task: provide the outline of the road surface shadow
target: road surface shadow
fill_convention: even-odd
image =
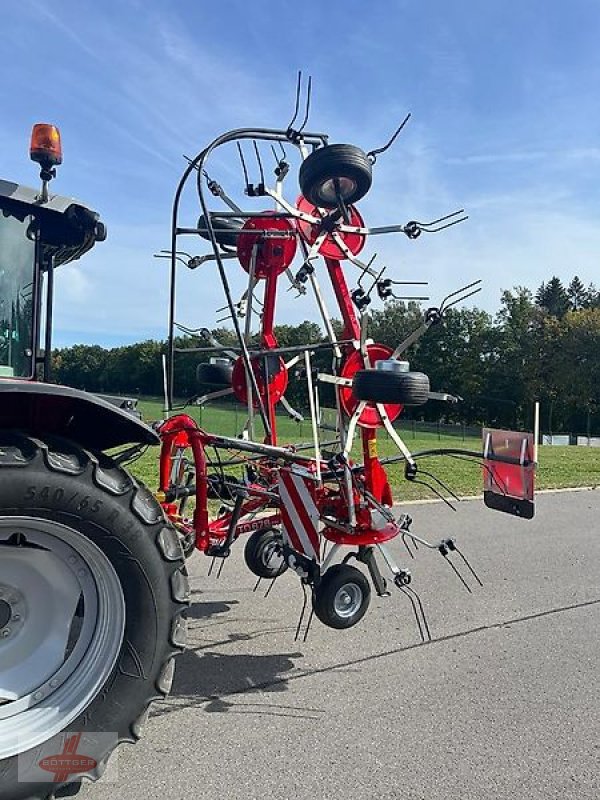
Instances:
[[[191,604],[187,611],[187,615],[188,619],[199,620],[208,620],[218,615],[229,611],[233,605],[239,604],[239,600],[231,600],[227,601],[217,601],[195,602]]]
[[[239,713],[253,713],[300,718],[316,719],[323,712],[318,709],[311,709],[264,702],[264,694],[287,692],[287,675],[295,669],[295,659],[303,658],[301,652],[274,655],[228,654],[213,652],[187,650],[177,658],[175,674],[169,702],[155,712],[158,717],[191,705],[210,713],[234,712]],[[257,695],[256,703],[246,696]],[[246,640],[248,636],[239,636],[240,640]],[[244,700],[239,699],[240,694],[244,696]]]

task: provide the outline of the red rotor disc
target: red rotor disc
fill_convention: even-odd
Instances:
[[[346,256],[329,233],[320,246],[319,252],[322,257],[338,260],[345,260]],[[365,244],[366,235],[339,231],[338,235],[353,255],[358,255]],[[304,240],[311,246],[318,237],[319,233],[318,226],[301,220],[296,220],[296,224]],[[320,216],[318,208],[301,195],[297,200],[296,207],[301,211],[316,217]],[[364,221],[360,214],[354,206],[349,206],[350,224],[357,227],[364,227]]]
[[[340,375],[344,378],[352,379],[357,372],[366,368],[362,354],[357,349],[350,354],[344,363]],[[359,418],[358,423],[360,427],[372,429],[382,427],[383,423],[374,404],[368,404],[364,409]],[[360,402],[353,394],[351,387],[341,387],[340,392],[340,402],[343,410],[350,418],[353,414]],[[377,344],[368,344],[367,350],[372,368],[377,360],[389,359],[392,354],[393,350],[385,345]],[[403,409],[403,404],[389,404],[383,404],[389,419],[393,422],[399,415]]]
[[[256,258],[254,274],[256,278],[265,278],[273,274],[278,275],[284,272],[290,265],[294,258],[297,246],[296,233],[294,227],[288,219],[272,217],[272,212],[265,211],[265,217],[256,217],[248,219],[244,224],[238,237],[237,254],[240,262],[245,271],[249,273],[254,245],[259,242]],[[280,230],[283,236],[263,236],[264,232],[275,232]]]
[[[255,356],[250,359],[261,399],[266,403],[267,397],[267,383],[266,376],[267,368],[269,373],[268,390],[270,404],[276,404],[284,394],[288,384],[288,371],[281,357],[270,354],[266,351],[264,356]],[[243,403],[247,403],[248,396],[245,367],[241,355],[235,362],[232,373],[232,385],[236,398]],[[254,397],[253,406],[258,407],[258,401]]]

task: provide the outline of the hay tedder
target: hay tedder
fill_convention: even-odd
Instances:
[[[367,612],[372,585],[379,596],[390,593],[381,566],[410,601],[422,640],[432,638],[422,603],[412,584],[410,571],[396,563],[387,543],[400,535],[411,557],[418,546],[439,550],[468,590],[479,578],[452,538],[430,543],[412,531],[410,514],[395,512],[385,464],[404,461],[406,480],[420,482],[438,480],[418,467],[420,457],[446,454],[482,461],[485,505],[529,519],[533,514],[533,486],[536,457],[534,438],[530,434],[485,430],[482,451],[445,448],[411,453],[393,424],[405,407],[420,406],[432,399],[453,403],[460,400],[438,388],[432,392],[427,375],[413,371],[405,357],[411,346],[434,325],[443,324],[446,310],[479,291],[480,280],[463,287],[424,312],[422,324],[393,348],[369,339],[368,308],[373,298],[394,299],[403,283],[387,276],[387,270],[359,257],[370,236],[401,234],[411,240],[446,229],[466,219],[461,209],[428,222],[412,221],[369,228],[356,205],[370,190],[377,160],[392,144],[408,120],[408,116],[385,145],[367,152],[351,144],[330,144],[326,134],[306,131],[310,99],[310,81],[304,118],[297,127],[302,85],[299,77],[294,117],[284,130],[238,129],[221,135],[189,162],[178,186],[173,207],[171,248],[161,253],[171,264],[169,351],[165,375],[167,418],[158,425],[161,447],[158,500],[182,536],[188,555],[196,549],[215,559],[226,559],[239,536],[247,534],[244,559],[259,580],[276,578],[289,568],[298,574],[305,594],[298,629],[299,634],[310,590],[314,615],[331,628],[349,628]],[[247,421],[237,438],[206,431],[187,413],[174,413],[174,380],[178,330],[197,339],[198,346],[183,350],[212,357],[197,367],[200,385],[211,389],[188,401],[199,406],[230,395],[247,409]],[[238,345],[222,345],[206,330],[175,322],[178,265],[204,272],[216,268]],[[281,348],[275,334],[276,301],[282,283],[305,302],[312,296],[327,338],[321,343]],[[305,380],[313,438],[309,444],[277,442],[277,408],[298,419],[300,415],[285,398],[288,381]],[[241,163],[243,195],[254,200],[260,209],[246,211],[213,177],[211,158],[220,165],[236,150]],[[201,214],[192,226],[181,225],[183,188],[194,178]],[[334,395],[335,419],[333,440],[321,441],[323,414],[320,398],[327,389]],[[284,188],[295,180],[287,151],[295,151],[300,162],[297,178],[301,192],[293,201],[285,197]],[[335,331],[320,282],[327,277],[341,323]],[[209,252],[191,256],[180,243],[183,237],[208,240]],[[377,430],[383,430],[398,448],[394,456],[379,456]],[[247,278],[242,296],[235,300],[231,283],[237,272]],[[248,151],[256,165],[256,179],[249,179]],[[273,180],[268,180],[265,158],[273,159]],[[352,559],[365,566],[367,574],[348,562]],[[351,285],[350,269],[357,277]]]
[[[356,206],[371,188],[375,164],[397,138],[408,117],[384,146],[366,152],[351,144],[330,144],[326,134],[308,132],[310,81],[304,116],[298,125],[302,84],[299,76],[294,116],[285,129],[236,129],[220,136],[189,162],[176,191],[169,251],[171,283],[169,341],[165,372],[166,418],[152,428],[117,403],[51,383],[52,312],[55,269],[82,256],[107,234],[97,214],[82,203],[50,193],[49,184],[62,160],[58,130],[52,125],[35,125],[30,156],[42,166],[40,191],[0,180],[0,800],[43,800],[76,792],[82,777],[98,778],[118,742],[137,740],[151,700],[169,693],[176,654],[185,644],[185,608],[190,598],[183,556],[198,551],[224,564],[239,536],[245,536],[245,561],[260,583],[289,570],[297,574],[305,595],[296,635],[300,635],[310,592],[312,610],[304,631],[306,637],[313,615],[332,628],[351,628],[366,614],[372,589],[382,597],[393,583],[410,602],[422,641],[431,639],[429,624],[409,570],[397,563],[388,543],[399,536],[411,557],[419,546],[439,551],[468,590],[480,579],[452,538],[429,542],[412,530],[410,514],[395,511],[386,465],[403,461],[405,479],[447,489],[418,463],[421,457],[447,454],[482,461],[485,505],[525,518],[532,517],[537,435],[485,430],[482,451],[442,448],[411,453],[394,425],[405,407],[460,400],[438,387],[432,392],[427,375],[411,370],[405,354],[432,326],[442,324],[448,309],[479,291],[479,280],[459,289],[425,311],[421,325],[393,347],[370,339],[368,306],[400,296],[402,283],[361,255],[370,236],[401,234],[412,241],[466,220],[461,210],[427,222],[413,221],[369,228]],[[178,267],[217,271],[237,343],[221,345],[209,331],[175,323]],[[202,391],[188,403],[198,405],[231,396],[247,410],[247,421],[236,438],[204,430],[186,409],[174,406],[178,330],[195,342],[184,353],[199,353],[198,378]],[[276,336],[276,305],[282,283],[306,303],[311,296],[327,337],[321,343],[281,347]],[[278,440],[278,410],[301,419],[286,397],[289,380],[304,381],[313,437],[308,444]],[[259,208],[247,211],[207,173],[237,150],[244,176],[240,194],[253,199]],[[160,483],[154,496],[125,470],[129,461],[151,444],[160,444]],[[190,226],[181,225],[183,191],[193,176],[200,207]],[[295,174],[287,153],[298,159],[299,196],[291,200],[283,194]],[[377,433],[382,430],[396,446],[392,456],[379,454]],[[198,256],[180,250],[181,238],[210,245]],[[340,323],[334,326],[321,281],[327,278]],[[234,300],[231,280],[244,276],[242,296]],[[274,158],[273,180],[267,180],[265,157]],[[247,162],[249,150],[257,167],[251,182]],[[328,422],[322,399],[332,397]]]

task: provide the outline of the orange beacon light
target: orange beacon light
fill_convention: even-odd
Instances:
[[[50,124],[38,123],[33,126],[32,130],[30,148],[30,158],[41,165],[42,167],[47,169],[62,163],[62,149],[59,129],[55,126]]]

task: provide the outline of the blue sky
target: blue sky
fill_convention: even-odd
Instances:
[[[0,138],[1,176],[36,186],[36,170],[26,157],[30,128],[35,121],[55,122],[62,130],[64,158],[54,190],[80,198],[98,210],[108,226],[110,238],[81,261],[58,271],[55,319],[56,345],[84,342],[111,345],[166,335],[167,267],[152,254],[168,245],[172,196],[187,155],[194,155],[223,130],[241,126],[285,127],[292,108],[296,71],[300,68],[314,77],[310,128],[329,132],[332,141],[351,142],[368,149],[380,145],[409,110],[414,116],[392,150],[376,163],[373,187],[359,208],[370,225],[432,218],[464,205],[471,220],[447,232],[411,242],[401,235],[372,239],[363,253],[378,252],[391,277],[429,281],[433,301],[462,283],[483,277],[485,288],[476,302],[491,312],[497,309],[501,291],[518,284],[535,288],[553,273],[567,281],[577,272],[585,283],[600,282],[600,6],[595,0],[547,1],[467,0],[416,2],[302,2],[171,0],[23,0],[2,4],[2,50]],[[214,327],[223,292],[210,265],[202,272],[182,274],[177,316],[185,325]],[[234,152],[223,151],[210,172],[238,197],[240,180]],[[279,306],[279,322],[317,318],[313,303],[284,293]],[[193,224],[199,212],[192,191],[184,201],[184,224]],[[206,252],[201,240],[188,241],[190,253]],[[298,183],[290,176],[286,194],[294,200]],[[240,270],[231,277],[236,293],[243,291]],[[256,211],[264,201],[246,200],[246,207]]]

